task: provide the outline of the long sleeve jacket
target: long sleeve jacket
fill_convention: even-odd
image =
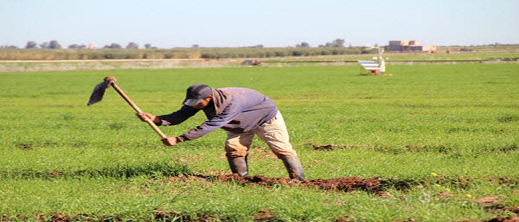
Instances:
[[[263,124],[276,116],[278,109],[272,100],[260,93],[254,90],[245,88],[222,88],[218,89],[213,89],[212,95],[214,99],[203,110],[208,120],[196,127],[186,132],[179,137],[181,141],[192,140],[203,136],[219,128],[235,133],[248,132]],[[161,125],[176,125],[181,123],[197,113],[199,109],[184,105],[177,111],[167,115],[158,116],[161,121]]]

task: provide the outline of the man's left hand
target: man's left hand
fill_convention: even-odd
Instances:
[[[167,138],[163,138],[162,141],[166,146],[173,146],[177,145],[179,141],[178,140],[176,137],[165,137]]]

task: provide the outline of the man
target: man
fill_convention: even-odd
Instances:
[[[263,140],[283,163],[292,179],[304,179],[304,171],[296,152],[290,143],[288,133],[283,118],[272,100],[258,92],[254,90],[245,88],[225,88],[215,89],[203,84],[191,85],[187,90],[186,97],[180,110],[167,115],[155,116],[148,113],[136,114],[143,122],[145,116],[159,126],[177,125],[194,115],[202,109],[208,120],[194,128],[177,137],[167,137],[161,141],[166,145],[171,146],[201,137],[219,128],[227,130],[227,138],[225,144],[226,155],[232,172],[244,176],[248,174],[247,156],[254,134]]]

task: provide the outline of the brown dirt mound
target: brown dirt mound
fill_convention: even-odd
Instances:
[[[336,148],[337,148],[337,146],[333,144],[329,144],[325,145],[312,145],[315,150],[332,150]]]
[[[286,178],[271,178],[259,175],[241,177],[236,174],[228,174],[226,175],[220,175],[214,178],[215,180],[227,182],[233,181],[242,185],[261,185],[271,187],[277,185],[289,186],[294,185],[305,187],[312,187],[327,190],[333,190],[349,192],[356,190],[358,190],[376,193],[383,192],[386,186],[385,182],[381,181],[376,178],[368,178],[364,179],[359,177],[348,177],[328,179],[302,180],[298,180]]]
[[[380,196],[388,196],[387,189],[393,188],[399,190],[407,190],[419,185],[428,186],[432,186],[436,184],[447,184],[464,189],[468,188],[474,179],[466,176],[437,176],[429,180],[418,180],[398,178],[375,177],[373,178],[347,177],[329,179],[297,180],[286,178],[271,178],[260,175],[249,176],[241,177],[236,174],[206,175],[198,175],[188,174],[171,177],[165,180],[169,182],[191,180],[195,180],[207,183],[212,183],[213,181],[234,182],[241,185],[258,185],[270,187],[275,186],[290,186],[309,187],[326,190],[332,190],[348,192],[355,191],[364,191],[374,193]],[[477,179],[494,181],[507,186],[517,186],[519,182],[518,178],[500,177],[482,177]],[[445,193],[440,195],[440,198],[450,199],[450,194]],[[165,182],[163,179],[152,184]]]
[[[116,216],[100,215],[78,214],[66,214],[59,212],[55,212],[47,215],[39,215],[38,219],[42,222],[65,222],[82,221],[95,222],[93,221],[110,222],[116,221],[118,222],[129,221],[133,220],[124,220],[121,218]],[[197,213],[193,215],[180,213],[181,212],[168,212],[162,211],[160,208],[154,209],[153,218],[154,219],[150,221],[170,222],[174,221],[197,222],[222,221],[226,221],[225,218],[221,218],[214,216],[210,215],[210,213]],[[143,221],[149,221],[151,220],[142,218]],[[141,219],[136,220],[141,222]]]
[[[203,222],[216,221],[220,221],[223,219],[221,218],[220,218],[208,215],[201,214],[193,216],[187,215],[183,215],[182,213],[172,212],[164,212],[159,209],[157,210],[156,210],[153,216],[154,220],[157,221],[176,221],[197,222]]]
[[[227,221],[230,219],[216,216],[209,213],[197,213],[193,215],[179,212],[170,212],[164,211],[160,208],[155,208],[152,221],[162,221],[166,222],[173,221],[199,222],[214,221]],[[92,215],[83,213],[77,214],[66,214],[58,212],[54,212],[46,215],[39,215],[38,218],[40,222],[61,222],[84,221],[125,221],[117,216],[101,215]],[[507,208],[503,207],[498,210],[509,211],[516,214],[508,217],[498,217],[479,220],[465,220],[462,222],[519,222],[519,206],[513,206],[515,207]],[[271,213],[270,209],[264,209],[252,216],[254,221],[277,221],[277,216]],[[10,221],[13,219],[18,219],[23,220],[21,215],[0,215],[0,221]],[[337,219],[338,222],[343,222],[352,221],[350,217],[346,216],[342,216]],[[417,221],[413,219],[404,220],[407,221]]]
[[[496,217],[487,219],[479,220],[466,220],[461,222],[474,222],[478,221],[485,222],[519,222],[519,206],[515,206],[510,208],[507,208],[501,205],[495,205],[497,206],[487,207],[484,208],[488,209],[493,209],[494,211],[493,213],[497,213],[495,211],[498,210],[505,211],[509,211],[515,214],[507,217]]]
[[[155,208],[153,214],[153,218],[151,221],[170,222],[176,221],[193,222],[227,221],[233,221],[227,218],[223,218],[216,216],[211,213],[203,213],[187,214],[179,212],[172,212],[164,211],[160,208]],[[66,214],[59,212],[55,212],[47,215],[39,215],[38,217],[39,221],[44,222],[62,222],[85,221],[98,221],[107,222],[118,221],[122,222],[128,220],[123,220],[122,218],[115,216],[98,215],[80,214]],[[256,221],[276,221],[277,216],[272,214],[269,209],[265,209],[259,212],[251,217]],[[143,221],[150,221],[149,219],[144,219],[143,217]],[[140,222],[140,219],[136,220]]]
[[[259,212],[259,213],[253,216],[255,222],[256,221],[276,221],[277,217],[277,216],[272,214],[269,209],[266,209]]]

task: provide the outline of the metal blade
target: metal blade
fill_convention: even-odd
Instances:
[[[110,83],[110,81],[105,81],[101,83],[97,85],[96,85],[92,93],[89,101],[87,105],[89,106],[93,104],[101,101],[104,95],[106,89]]]

